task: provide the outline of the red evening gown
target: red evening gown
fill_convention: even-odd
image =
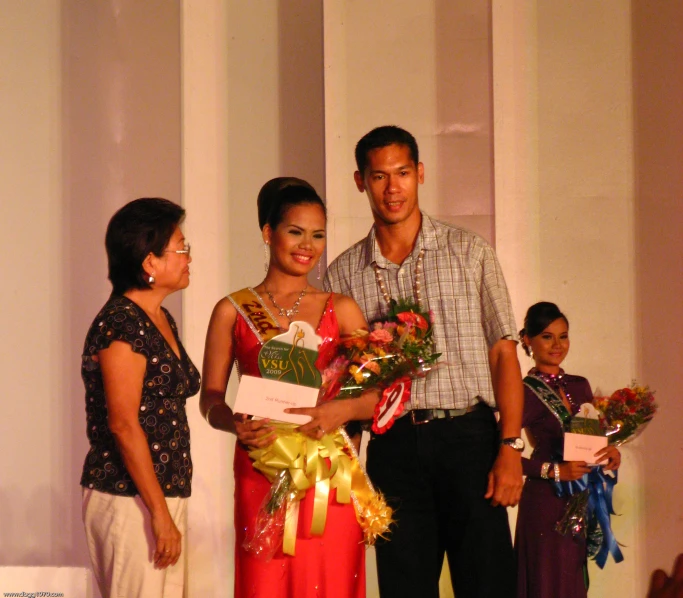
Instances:
[[[314,489],[310,489],[301,501],[296,542],[295,556],[284,555],[281,550],[268,563],[243,549],[246,532],[251,531],[259,508],[271,485],[264,475],[254,469],[246,450],[238,443],[235,450],[234,468],[235,486],[234,516],[236,537],[235,556],[235,598],[365,598],[365,551],[362,532],[356,518],[353,504],[340,504],[336,502],[336,489],[331,489],[324,535],[318,537],[310,536],[309,531],[312,514]],[[235,354],[241,373],[260,377],[257,360],[261,342],[239,314],[234,330]],[[339,340],[339,327],[330,295],[316,332],[325,339],[316,364],[320,370],[330,361]]]

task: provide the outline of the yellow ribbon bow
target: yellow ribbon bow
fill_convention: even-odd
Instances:
[[[386,504],[383,497],[372,487],[345,432],[340,429],[317,440],[297,431],[297,426],[292,424],[274,423],[277,434],[276,440],[268,447],[250,450],[249,455],[254,460],[253,467],[262,472],[272,483],[282,470],[288,470],[292,484],[290,490],[294,498],[288,502],[283,541],[283,553],[294,556],[299,502],[308,488],[315,487],[313,513],[310,528],[310,535],[319,536],[324,533],[330,489],[336,488],[336,502],[346,504],[353,499],[357,519],[363,531],[366,544],[373,544],[376,538],[386,533],[391,522],[392,511]]]

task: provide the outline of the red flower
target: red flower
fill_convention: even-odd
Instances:
[[[426,331],[428,328],[428,324],[425,318],[419,314],[412,312],[402,312],[396,315],[398,320],[406,324],[409,324],[418,328]]]

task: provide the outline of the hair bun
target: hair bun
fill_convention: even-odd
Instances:
[[[259,192],[257,200],[257,207],[259,228],[263,229],[271,214],[275,211],[278,206],[280,197],[280,192],[284,189],[290,187],[303,187],[315,193],[315,189],[305,180],[294,177],[276,177],[265,183]]]

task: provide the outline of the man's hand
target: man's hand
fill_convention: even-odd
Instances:
[[[511,506],[516,506],[520,501],[523,484],[521,457],[521,453],[508,446],[502,445],[492,469],[488,475],[488,485],[485,498],[492,499],[492,505],[495,506],[501,505],[506,507]]]
[[[512,438],[521,436],[522,415],[524,404],[524,394],[520,367],[517,357],[516,342],[509,339],[501,339],[489,350],[489,359],[495,395],[500,417],[500,438]],[[501,445],[497,458],[488,478],[488,488],[484,497],[492,499],[492,505],[515,506],[520,500],[523,483],[521,459],[521,453],[506,445]]]

